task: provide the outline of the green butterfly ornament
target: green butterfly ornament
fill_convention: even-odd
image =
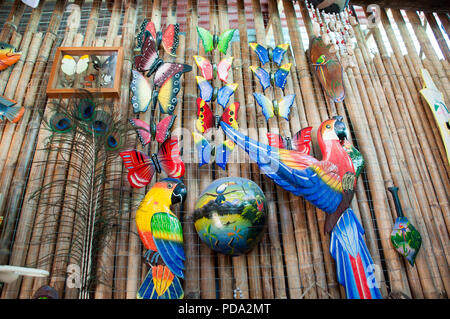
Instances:
[[[227,29],[221,35],[212,34],[207,30],[201,27],[197,26],[197,31],[199,36],[202,41],[205,52],[205,54],[217,48],[221,53],[226,54],[229,44],[231,41],[236,30],[237,29]]]
[[[395,222],[391,235],[391,241],[394,247],[399,253],[405,257],[412,266],[414,266],[415,260],[421,246],[422,240],[421,236],[419,232],[409,221],[404,215],[402,209],[399,199],[398,194],[398,187],[389,187],[388,189],[392,194],[396,208],[398,216]]]

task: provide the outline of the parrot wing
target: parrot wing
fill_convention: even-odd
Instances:
[[[330,162],[324,161],[319,161],[313,157],[294,150],[279,149],[263,144],[251,139],[234,129],[228,124],[221,122],[221,126],[227,136],[236,144],[247,152],[252,160],[256,162],[263,173],[273,180],[277,184],[297,196],[302,196],[317,207],[330,214],[334,213],[342,200],[342,185],[338,173],[337,167]]]
[[[151,221],[151,231],[153,235],[153,239],[158,251],[164,262],[174,275],[181,278],[184,278],[183,269],[184,271],[184,262],[185,258],[183,244],[183,235],[181,223],[178,218],[169,213],[163,212],[153,214]]]

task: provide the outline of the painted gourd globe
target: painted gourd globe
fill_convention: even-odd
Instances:
[[[245,254],[252,250],[258,243],[261,239],[264,233],[267,219],[267,202],[264,194],[257,184],[250,180],[236,177],[229,177],[216,180],[212,183],[202,192],[195,205],[194,218],[194,224],[197,232],[202,241],[215,251],[228,255],[235,256]]]

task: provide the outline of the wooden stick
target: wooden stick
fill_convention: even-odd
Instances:
[[[435,120],[426,102],[419,97],[419,92],[423,87],[421,81],[416,73],[414,68],[409,69],[407,59],[408,55],[404,56],[399,47],[386,11],[387,10],[381,10],[381,19],[382,21],[391,46],[398,61],[399,61],[399,65],[409,90],[408,91],[417,107],[412,110],[413,114],[412,120],[414,124],[418,117],[422,122],[423,130],[430,144],[430,147],[436,160],[440,157],[442,159],[439,162],[444,164],[449,172],[448,161],[446,157],[446,153],[438,128],[434,125],[431,126],[427,124]],[[421,130],[420,125],[418,130]]]
[[[14,31],[17,31],[18,26],[24,12],[25,8],[25,4],[20,0],[15,0],[14,4],[0,32],[0,42],[9,42],[9,40]]]
[[[17,265],[23,265],[25,261],[26,255],[24,251],[27,247],[23,245],[28,243],[31,233],[28,228],[30,221],[34,221],[34,214],[33,203],[25,202],[22,208],[21,218],[16,233],[16,238],[10,260],[10,264]],[[46,52],[49,52],[54,41],[56,32],[60,22],[65,2],[63,1],[56,4],[49,26],[49,31],[45,36],[41,50],[40,58],[36,64],[31,81],[40,81],[40,77],[43,73],[48,55]],[[35,162],[31,170],[32,176],[37,176],[39,179],[30,181],[27,190],[26,199],[40,186],[42,179],[45,167],[39,164],[39,155],[42,159],[46,152],[36,152]],[[10,204],[13,211],[10,215],[17,212],[22,193],[27,171],[16,171],[19,175],[13,180],[17,183],[14,191],[15,197],[10,197]],[[13,296],[17,294],[20,283],[20,279],[10,285],[6,286],[2,293],[5,296]],[[34,150],[31,147],[27,149],[31,152],[30,155],[24,153],[18,164],[19,167],[28,167],[31,160],[31,155]],[[27,96],[36,100],[36,92],[38,85],[34,89],[31,86]],[[33,141],[37,134],[29,134],[26,139],[28,143],[24,145],[34,145]],[[41,133],[38,145],[38,149],[42,148],[46,135]],[[32,123],[40,123],[40,117],[39,112],[35,112],[37,118],[33,119]]]
[[[442,32],[440,27],[439,26],[433,13],[427,12],[426,11],[425,16],[425,17],[430,26],[431,29],[435,37],[441,51],[444,56],[445,59],[450,60],[450,50],[445,38],[445,36]]]
[[[195,202],[201,190],[198,183],[194,182],[200,176],[198,173],[198,164],[193,159],[195,155],[192,151],[188,155],[184,153],[184,160],[186,168],[185,177],[186,184],[188,191],[184,209],[185,213],[183,223],[184,242],[186,260],[185,265],[185,279],[184,283],[185,297],[189,299],[196,299],[200,298],[200,273],[199,240],[193,225],[193,215]],[[195,77],[197,73],[196,67],[193,70],[183,75],[185,84],[183,104],[177,107],[183,107],[184,115],[184,127],[193,133],[196,117],[196,112],[194,112],[196,105],[197,91]],[[193,55],[198,54],[196,46],[198,42],[196,27],[198,24],[197,0],[190,0],[188,3],[186,21],[186,44],[192,44],[186,47],[186,61],[193,61]],[[194,146],[192,138],[183,138],[183,149],[194,151]]]
[[[428,37],[425,29],[421,23],[420,19],[415,11],[407,10],[406,13],[409,21],[413,28],[415,34],[420,44],[421,48],[431,63],[429,63],[431,68],[434,69],[438,76],[440,81],[439,83],[443,88],[443,93],[446,98],[447,105],[450,100],[449,94],[450,90],[450,83],[446,75],[440,66],[439,59]]]
[[[22,53],[20,60],[15,64],[11,74],[8,80],[8,83],[4,92],[5,97],[13,96],[16,90],[18,81],[21,75],[23,67],[27,60],[29,60],[28,56],[28,52],[31,48],[30,44],[37,30],[38,25],[41,17],[44,2],[41,2],[37,8],[33,9],[20,45],[20,50]],[[21,101],[16,100],[20,106]],[[24,94],[24,90],[20,90]],[[24,86],[18,86],[22,88]]]

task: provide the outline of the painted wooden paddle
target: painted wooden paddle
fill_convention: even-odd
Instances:
[[[414,266],[415,259],[418,253],[421,246],[422,240],[421,236],[417,229],[410,223],[408,219],[404,216],[398,195],[398,187],[389,187],[388,189],[391,193],[393,197],[396,209],[398,216],[395,222],[391,236],[391,241],[394,247],[399,253],[405,257],[412,266]]]

